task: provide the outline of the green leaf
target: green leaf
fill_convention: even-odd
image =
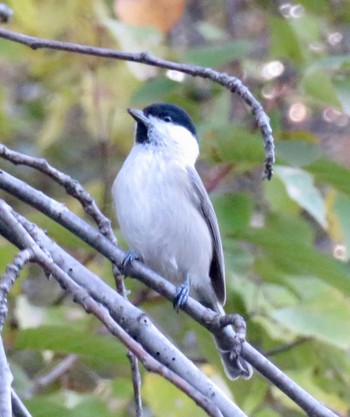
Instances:
[[[253,49],[253,45],[250,41],[244,40],[239,40],[237,41],[231,41],[227,43],[221,43],[217,45],[203,46],[201,47],[193,48],[184,54],[182,61],[203,66],[220,67],[249,54]]]
[[[340,101],[342,110],[348,115],[350,115],[350,82],[348,78],[344,79],[338,80],[333,81],[334,83],[338,99]],[[349,66],[350,64],[350,59],[349,61]]]
[[[108,363],[112,363],[116,366],[121,363],[126,364],[125,350],[117,340],[110,337],[100,335],[90,334],[86,332],[80,332],[75,328],[70,328],[67,323],[65,326],[41,326],[36,328],[32,328],[20,331],[16,336],[15,345],[16,349],[51,350],[55,352],[72,353],[94,358]]]
[[[103,397],[99,399],[88,395],[83,395],[81,400],[79,404],[72,410],[72,417],[82,417],[80,416],[89,417],[97,417],[95,416],[104,417],[115,417],[115,413],[109,410],[108,409],[108,404]]]
[[[286,140],[280,141],[276,143],[276,153],[279,159],[283,159],[289,165],[300,167],[308,165],[319,158],[322,154],[321,147],[317,144],[311,143],[301,140],[292,140]]]
[[[350,197],[346,196],[342,194],[337,194],[335,197],[333,208],[339,222],[340,228],[344,241],[346,248],[346,260],[349,260],[350,256],[350,201]]]
[[[269,18],[269,23],[271,38],[271,55],[275,60],[277,56],[279,59],[283,58],[287,58],[294,62],[297,65],[303,63],[304,59],[304,51],[302,50],[295,32],[286,19],[279,17],[273,17]]]
[[[314,60],[310,66],[309,65],[309,70],[320,70],[320,69],[324,70],[339,71],[337,70],[347,69],[350,65],[350,56],[348,55],[330,55],[317,60]]]
[[[254,244],[265,250],[264,256],[268,256],[271,262],[275,262],[279,269],[283,269],[286,273],[294,275],[309,275],[317,277],[333,287],[335,287],[347,294],[350,294],[350,272],[346,265],[341,262],[336,260],[328,255],[317,251],[303,242],[295,238],[293,234],[287,235],[277,233],[269,225],[260,229],[247,229],[236,232],[236,237]]]
[[[320,70],[314,70],[306,72],[306,73],[302,82],[303,87],[306,93],[318,101],[327,105],[336,107],[341,109],[341,105],[338,96],[337,91],[330,77],[324,72]]]
[[[298,240],[304,244],[310,247],[312,246],[314,239],[314,233],[311,227],[303,218],[278,213],[278,214],[268,216],[266,220],[266,227],[283,236],[293,236],[293,240]]]
[[[65,117],[71,107],[73,103],[74,97],[69,94],[62,94],[56,96],[51,99],[48,105],[48,115],[42,126],[41,130],[38,137],[37,144],[40,152],[51,146],[60,136],[62,132],[65,121]]]
[[[284,213],[288,215],[296,215],[300,210],[299,205],[289,197],[285,186],[282,180],[278,176],[274,176],[273,181],[267,182],[266,180],[263,184],[264,191],[265,197],[268,202],[270,206],[275,212]]]
[[[45,397],[35,397],[26,401],[25,400],[25,404],[32,416],[39,417],[48,417],[46,416],[55,417],[61,417],[63,416],[72,417],[72,416],[68,409],[62,405],[55,402]]]
[[[212,198],[216,213],[220,222],[220,228],[223,236],[232,234],[236,230],[244,228],[248,226],[250,221],[252,210],[252,202],[250,196],[247,194],[235,194],[227,194]]]
[[[231,124],[218,128],[209,128],[202,134],[204,151],[205,155],[213,158],[222,162],[234,162],[236,168],[238,164],[245,169],[249,166],[250,170],[252,165],[262,165],[264,154],[260,135],[248,133],[246,129],[241,129]]]
[[[132,98],[132,102],[138,103],[141,102],[147,104],[165,99],[180,86],[178,85],[180,84],[165,77],[158,77],[141,84],[140,86]]]
[[[215,25],[206,21],[200,21],[196,26],[198,31],[209,41],[221,41],[225,38],[226,34],[224,28]]]
[[[295,333],[305,336],[312,336],[323,342],[331,344],[343,349],[348,349],[350,342],[350,333],[343,330],[348,328],[350,313],[350,305],[347,298],[335,289],[329,288],[321,297],[320,295],[308,301],[301,303],[298,305],[277,310],[272,313],[272,317]]]
[[[315,176],[317,180],[325,182],[333,186],[340,191],[341,191],[350,196],[350,170],[330,160],[321,158],[310,165],[305,169]]]
[[[276,175],[282,180],[286,187],[289,196],[303,208],[324,228],[327,226],[325,209],[322,197],[320,193],[313,183],[313,179],[311,175],[301,169],[288,167],[279,166],[275,168]]]
[[[187,417],[192,415],[198,417],[203,416],[203,417],[208,415],[200,408],[186,395],[180,391],[178,389],[163,378],[158,375],[148,373],[145,376],[142,390],[145,399],[152,410],[155,417],[161,417],[165,416],[170,417]]]

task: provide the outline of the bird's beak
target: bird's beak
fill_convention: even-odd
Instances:
[[[147,116],[146,117],[143,111],[138,109],[128,108],[128,113],[133,117],[136,122],[139,122],[147,126],[151,123],[150,122]]]

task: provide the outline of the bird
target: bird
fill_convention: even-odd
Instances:
[[[129,107],[128,112],[136,122],[133,147],[123,164],[112,186],[112,197],[121,231],[127,242],[130,249],[123,261],[124,266],[136,259],[140,260],[153,270],[177,286],[174,304],[176,310],[182,307],[190,295],[206,307],[222,315],[226,297],[224,257],[218,222],[214,209],[203,183],[195,167],[199,152],[199,147],[196,128],[190,116],[183,108],[171,103],[153,103],[142,110]],[[252,376],[252,366],[238,355],[233,355],[218,337],[213,335],[227,376],[232,380],[242,377],[248,379]]]

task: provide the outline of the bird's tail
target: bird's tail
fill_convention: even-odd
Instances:
[[[222,329],[219,335],[214,335],[214,339],[219,352],[222,363],[226,374],[229,379],[234,380],[240,377],[245,379],[249,379],[253,374],[253,370],[252,366],[239,355],[235,355],[233,351],[233,346],[229,345],[224,341],[228,339],[223,334],[230,335],[232,340],[235,335],[233,328],[231,326],[227,326]],[[221,314],[226,314],[221,306],[216,306],[215,310]]]

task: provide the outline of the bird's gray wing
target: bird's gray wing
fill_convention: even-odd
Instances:
[[[217,218],[211,202],[202,181],[197,172],[194,168],[187,167],[187,170],[194,193],[193,194],[194,202],[205,221],[208,226],[213,244],[213,252],[209,274],[215,293],[219,302],[223,305],[225,302],[226,297],[225,288],[225,276],[223,250]]]

